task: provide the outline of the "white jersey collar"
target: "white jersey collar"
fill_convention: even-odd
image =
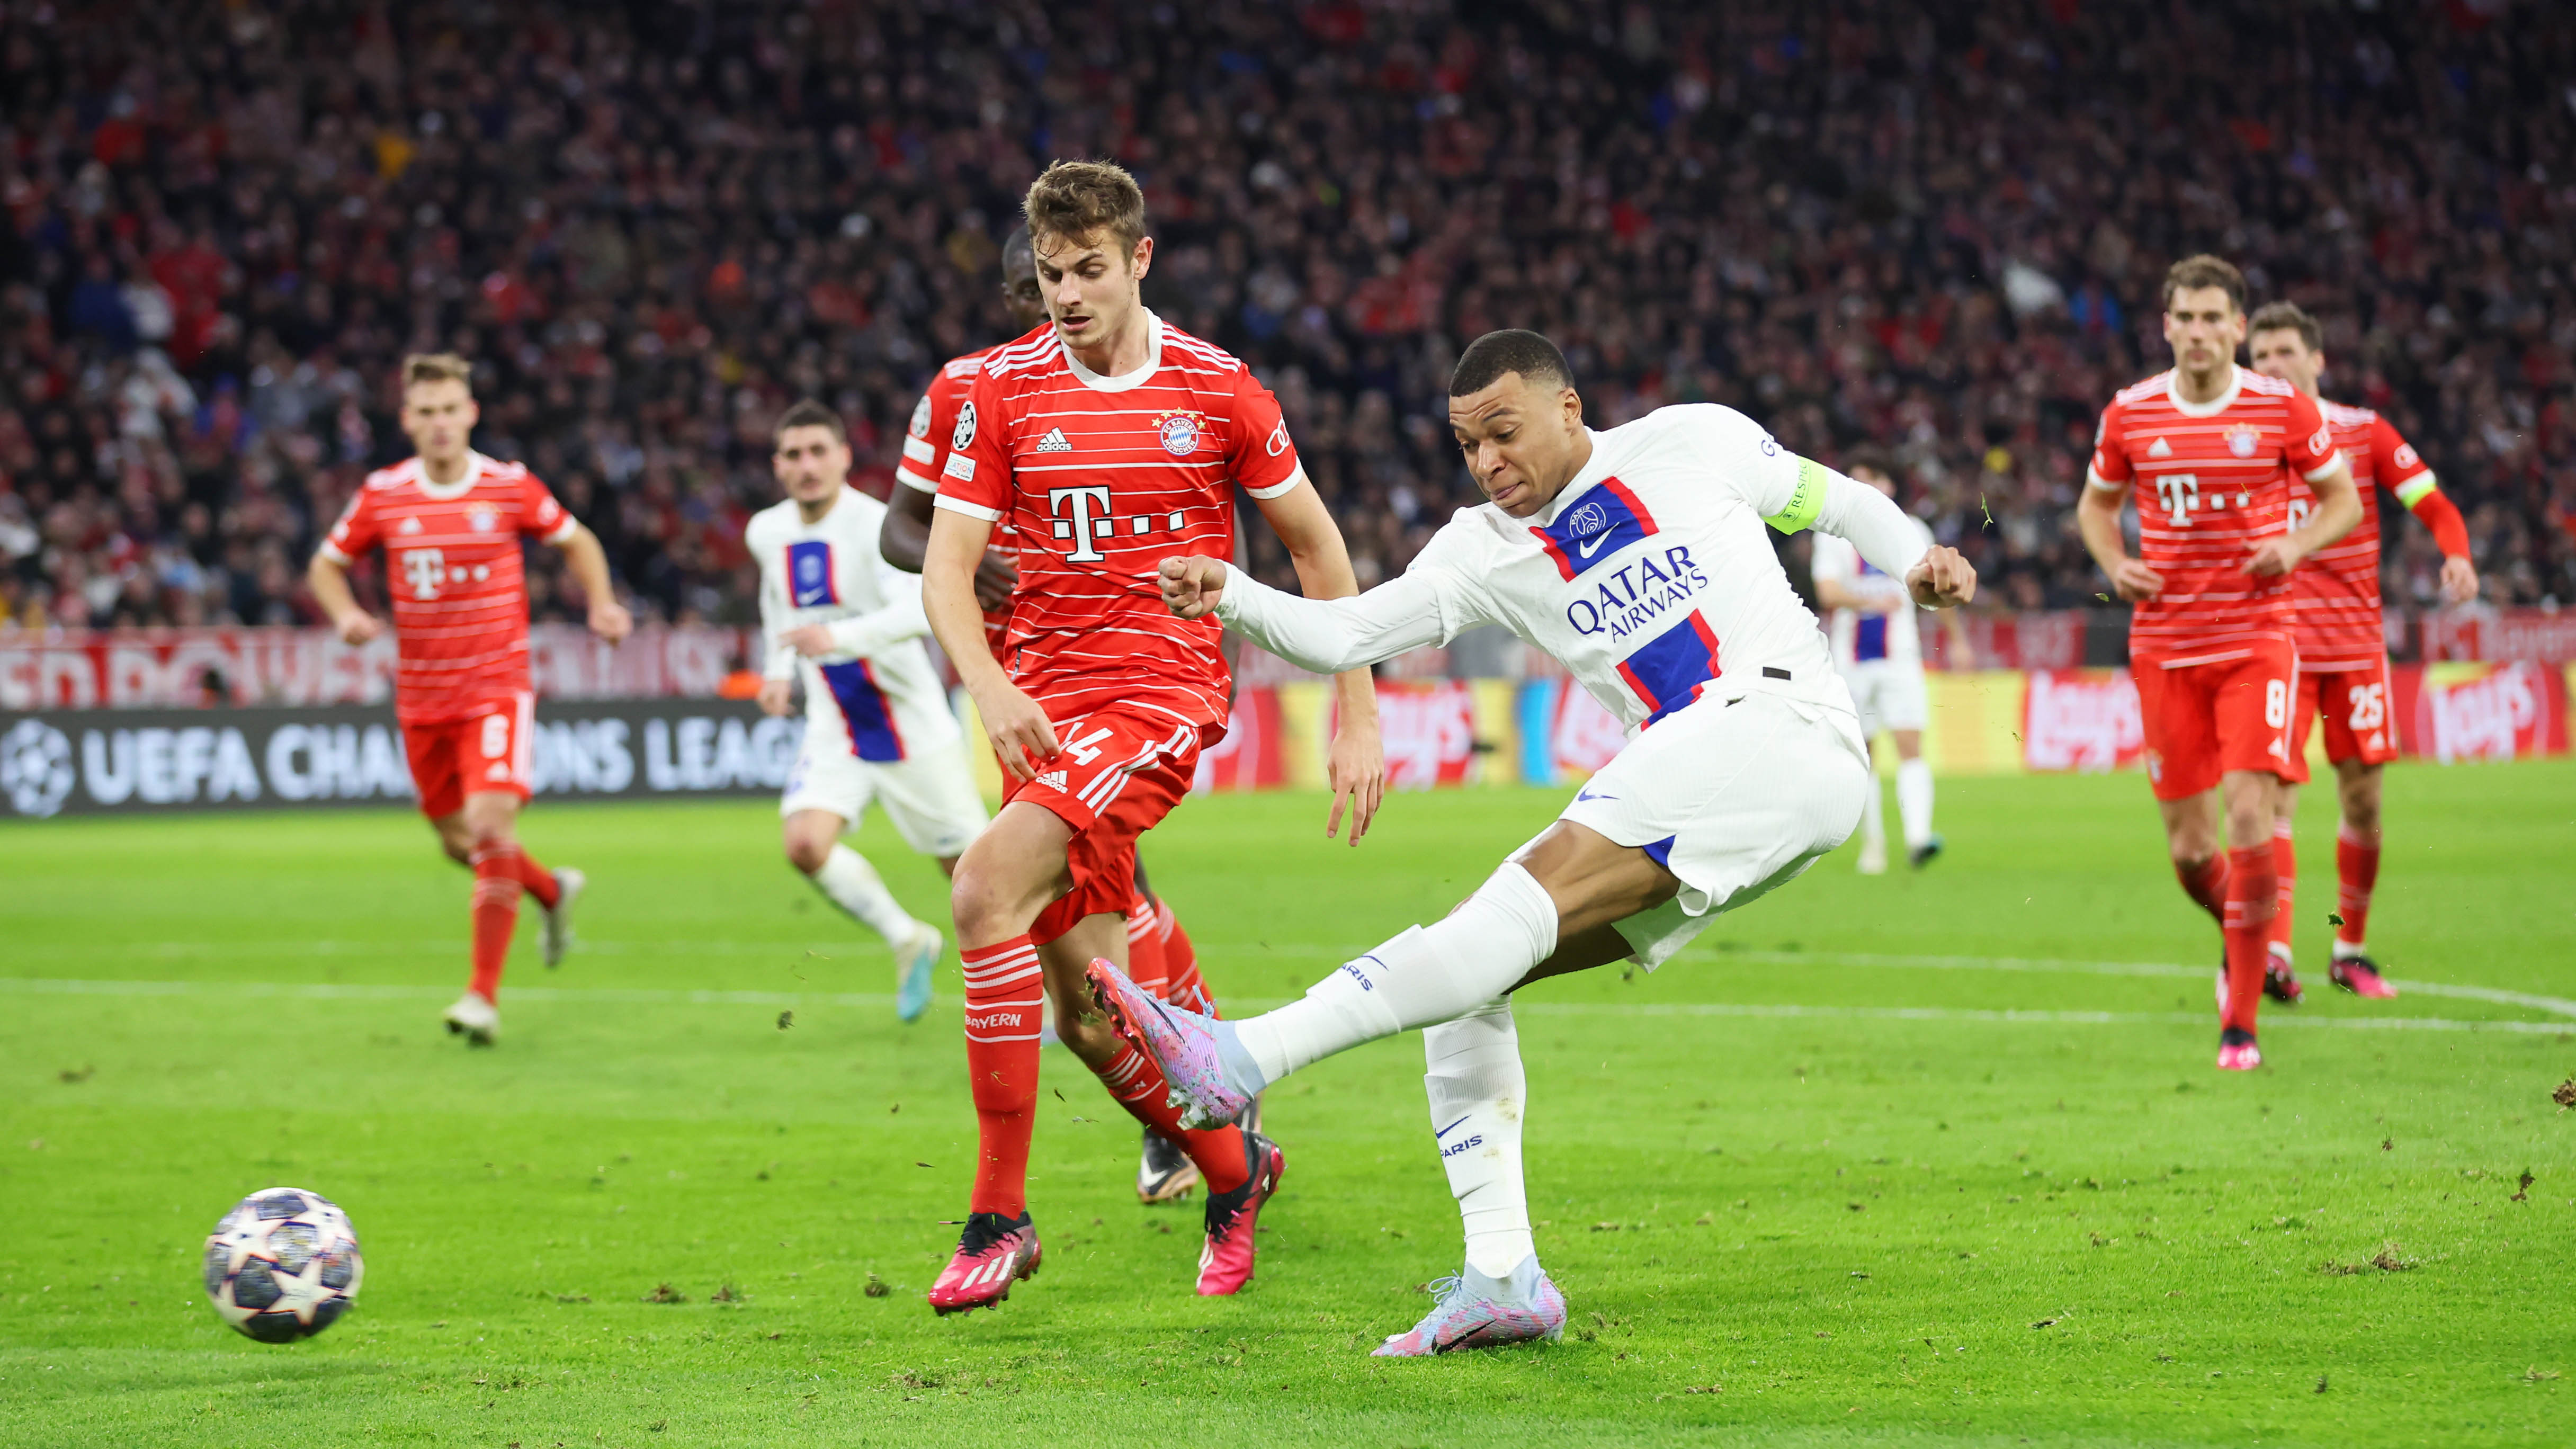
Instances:
[[[436,501],[449,501],[459,497],[471,489],[490,465],[490,460],[469,448],[465,473],[458,482],[443,485],[432,482],[428,475],[425,460],[415,458],[414,476],[417,487],[426,496]]]
[[[2189,403],[2179,394],[2179,368],[2169,375],[2167,384],[2169,399],[2176,410],[2186,416],[2198,418],[2214,416],[2224,411],[2237,401],[2243,386],[2243,369],[2231,362],[2229,384],[2219,397],[2212,402],[2200,404]]]
[[[1064,359],[1070,371],[1086,385],[1096,391],[1113,393],[1131,390],[1147,382],[1160,368],[1164,326],[1152,309],[1144,309],[1148,328],[1148,356],[1144,364],[1129,373],[1112,377],[1099,374],[1082,363],[1068,347],[1063,349]]]

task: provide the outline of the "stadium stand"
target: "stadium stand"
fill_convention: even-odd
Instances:
[[[1913,507],[1976,558],[1997,607],[2081,607],[2101,589],[2070,522],[2094,416],[2113,388],[2161,366],[2154,284],[2170,257],[2213,248],[2327,320],[2333,394],[2389,411],[2468,512],[2494,603],[2576,600],[2576,277],[2575,29],[2499,1],[2157,6],[2030,0],[1986,4],[1358,3],[633,5],[118,3],[0,7],[0,620],[26,625],[311,622],[301,560],[368,467],[401,455],[387,380],[401,352],[449,346],[476,359],[488,452],[528,460],[601,535],[641,610],[670,621],[747,619],[754,581],[737,541],[747,511],[768,500],[767,420],[801,393],[838,405],[879,488],[928,368],[1003,333],[992,268],[1020,189],[1049,156],[1113,155],[1145,177],[1161,246],[1148,297],[1173,320],[1242,354],[1277,391],[1368,582],[1396,570],[1469,489],[1440,421],[1446,368],[1461,340],[1493,325],[1539,326],[1566,342],[1600,417],[1618,422],[1667,401],[1724,400],[1821,456],[1868,439],[1899,449]],[[2410,519],[2387,558],[2391,601],[2429,601],[2438,559]],[[579,616],[559,576],[537,575],[539,618]]]

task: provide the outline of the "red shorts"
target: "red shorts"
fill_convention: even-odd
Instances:
[[[1115,706],[1053,725],[1063,751],[1039,763],[1035,780],[1009,780],[1004,802],[1025,801],[1057,814],[1074,832],[1067,851],[1072,890],[1042,911],[1029,932],[1039,944],[1059,938],[1086,916],[1105,913],[1126,914],[1135,899],[1135,843],[1141,833],[1159,823],[1191,788],[1201,743],[1201,727]]]
[[[2369,765],[2385,764],[2399,757],[2398,724],[2389,711],[2389,667],[2385,656],[2362,668],[2317,672],[2301,671],[2294,693],[2291,768],[2283,777],[2296,784],[2309,780],[2306,751],[2310,730],[2319,714],[2325,721],[2324,746],[2328,761],[2339,765],[2353,759]]]
[[[2290,729],[2298,675],[2294,644],[2287,638],[2256,645],[2248,656],[2219,662],[2162,667],[2149,660],[2136,663],[2132,672],[2140,694],[2146,763],[2156,798],[2166,801],[2185,799],[2216,787],[2225,771],[2264,771],[2287,778],[2293,765]]]
[[[423,815],[436,819],[459,811],[467,794],[494,791],[513,793],[524,803],[531,795],[533,736],[533,694],[524,693],[490,702],[481,713],[459,720],[404,725],[403,732],[409,765]]]

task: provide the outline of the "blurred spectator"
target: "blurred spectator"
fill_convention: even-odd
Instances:
[[[751,617],[740,522],[769,497],[766,420],[800,394],[837,406],[878,489],[929,367],[1003,333],[991,267],[1024,183],[1049,156],[1114,155],[1146,180],[1160,246],[1147,296],[1175,322],[1240,352],[1282,396],[1311,473],[1341,517],[1364,582],[1396,572],[1469,489],[1446,436],[1445,371],[1459,343],[1490,326],[1535,325],[1566,345],[1601,424],[1680,400],[1728,401],[1827,459],[1866,438],[1898,452],[1914,508],[1976,557],[2001,605],[2075,607],[2101,589],[2068,522],[2097,411],[2114,388],[2164,366],[2154,286],[2172,256],[2212,248],[2327,320],[2330,394],[2388,411],[2463,502],[2496,600],[2576,599],[2576,277],[2576,118],[2558,91],[2576,67],[2576,31],[2530,3],[2152,7],[2059,0],[1781,7],[1563,0],[1496,11],[1407,0],[1050,9],[1034,3],[548,6],[176,0],[158,7],[9,5],[0,25],[0,621],[72,625],[306,621],[298,562],[368,469],[401,455],[389,377],[404,350],[449,347],[477,359],[486,451],[526,459],[601,536],[640,609],[671,619]],[[2420,528],[2393,525],[2391,598],[2430,600],[2437,563]],[[541,618],[579,616],[544,550],[532,592]],[[1284,583],[1286,562],[1258,529],[1255,562]],[[2240,58],[2221,86],[2206,57]]]

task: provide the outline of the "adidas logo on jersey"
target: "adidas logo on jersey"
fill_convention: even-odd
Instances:
[[[2172,456],[2173,450],[2168,440],[2162,436],[2158,436],[2148,449],[2146,454],[2151,458],[2165,458]]]
[[[1036,451],[1041,453],[1071,451],[1071,444],[1059,426],[1049,430],[1036,446]]]
[[[1067,787],[1067,772],[1059,770],[1040,773],[1033,783],[1063,792]]]
[[[398,533],[408,535],[422,533],[424,526],[417,516],[407,516],[398,528]]]

